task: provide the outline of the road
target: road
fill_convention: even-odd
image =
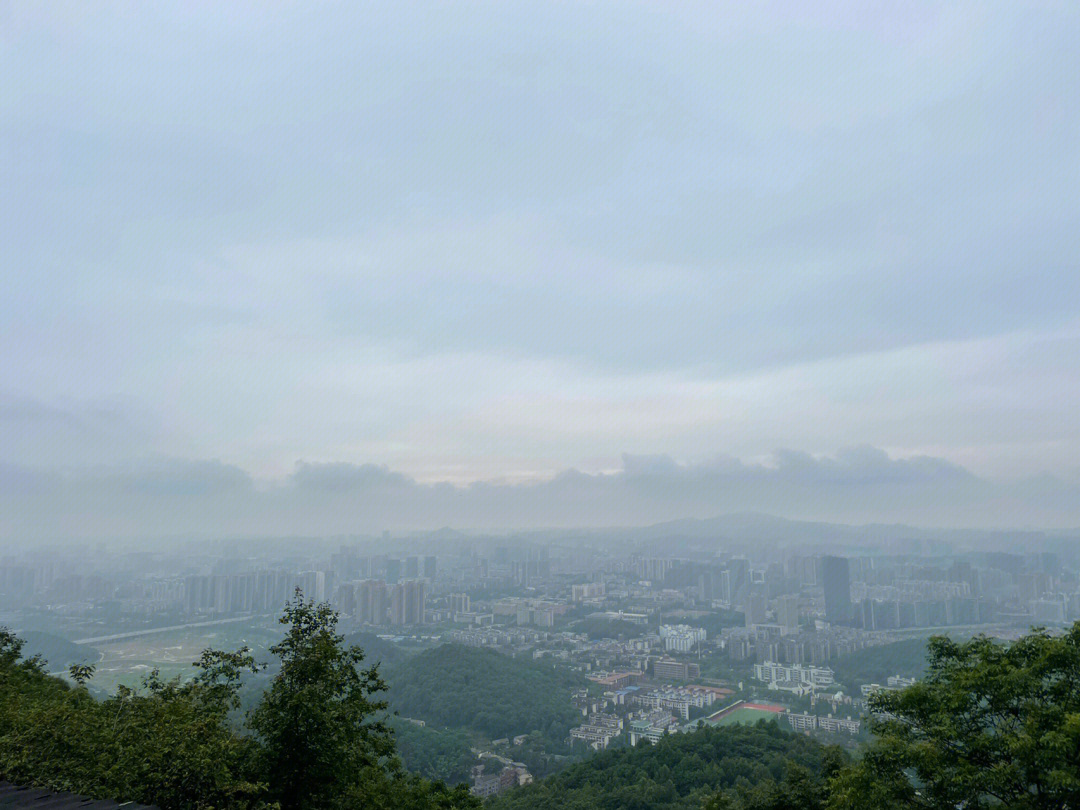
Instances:
[[[140,630],[131,631],[110,635],[79,639],[72,642],[80,645],[85,644],[90,645],[110,642],[174,631],[214,626],[245,621],[251,621],[269,616],[269,614],[255,616],[249,615],[169,626]]]

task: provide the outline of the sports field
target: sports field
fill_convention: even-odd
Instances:
[[[767,720],[772,720],[779,716],[777,712],[766,710],[750,708],[739,708],[717,719],[713,724],[717,726],[727,726],[737,724],[745,724],[752,725],[762,719]]]
[[[726,726],[736,724],[753,724],[762,719],[769,720],[776,719],[787,708],[776,704],[755,702],[756,703],[739,702],[722,709],[705,719],[706,723],[713,726]]]

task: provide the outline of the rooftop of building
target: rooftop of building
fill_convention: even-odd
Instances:
[[[132,802],[121,802],[105,799],[93,799],[72,793],[52,791],[40,788],[19,786],[0,780],[0,808],[9,808],[13,810],[21,810],[26,807],[35,810],[113,810],[120,807],[126,810],[157,810],[153,807]]]

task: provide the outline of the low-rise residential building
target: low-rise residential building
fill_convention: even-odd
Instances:
[[[783,665],[771,661],[754,665],[755,677],[769,685],[769,687],[794,692],[803,692],[828,686],[834,683],[834,673],[830,668],[799,664],[789,665]]]
[[[810,714],[787,712],[785,716],[793,730],[807,732],[815,729],[833,733],[844,732],[854,735],[859,733],[862,721],[830,716],[819,716]]]
[[[628,698],[628,702],[648,708],[662,708],[667,709],[684,720],[689,720],[691,707],[704,708],[712,705],[716,698],[716,694],[714,690],[690,686],[692,687],[662,687],[645,691],[638,691]]]
[[[623,719],[614,714],[598,713],[590,716],[588,722],[570,730],[571,741],[576,740],[584,741],[595,750],[605,750],[611,741],[622,733],[623,727]]]
[[[644,717],[630,721],[629,728],[630,743],[635,746],[640,740],[648,740],[653,743],[658,742],[663,736],[674,731],[676,727],[676,719],[666,710],[659,709],[651,712]]]
[[[858,734],[861,727],[861,721],[844,718],[835,718],[830,716],[828,717],[818,717],[818,729],[833,732],[845,732],[853,735]]]
[[[693,680],[700,677],[700,668],[698,663],[677,661],[671,658],[665,657],[654,661],[653,666],[653,674],[657,679]]]

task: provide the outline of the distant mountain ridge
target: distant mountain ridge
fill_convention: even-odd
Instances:
[[[1080,529],[1060,531],[1030,530],[934,529],[901,524],[848,524],[795,520],[765,513],[748,511],[723,514],[709,518],[689,518],[662,522],[642,527],[626,527],[618,529],[589,530],[589,534],[615,534],[636,540],[658,540],[672,538],[700,539],[721,538],[740,542],[766,540],[782,543],[810,543],[822,545],[836,544],[847,545],[876,544],[901,541],[940,542],[963,547],[977,547],[981,550],[1028,548],[1033,546],[1075,541],[1080,539]]]

